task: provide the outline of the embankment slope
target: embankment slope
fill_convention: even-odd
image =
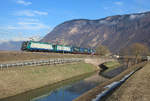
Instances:
[[[6,97],[11,96],[24,92],[29,91],[33,89],[39,88],[44,86],[56,83],[61,81],[64,80],[77,76],[92,72],[96,71],[97,69],[94,65],[90,64],[87,64],[83,62],[81,62],[79,63],[62,64],[56,65],[44,66],[30,67],[32,66],[24,67],[20,67],[4,69],[0,70],[0,97],[0,101],[4,101],[1,98],[5,98]]]
[[[137,68],[145,66],[145,64],[148,62],[142,62],[144,63],[137,64],[133,66],[131,66],[131,67],[127,69],[123,72],[117,76],[109,80],[108,80],[105,82],[90,90],[79,97],[73,100],[74,101],[91,101],[91,100],[96,98],[97,95],[103,92],[106,88],[105,87],[110,84],[116,81],[117,81],[121,80],[124,76],[128,74],[132,71],[137,69]],[[125,101],[123,100],[112,100],[115,101]],[[112,101],[111,97],[110,100],[111,101]],[[134,101],[136,100],[131,100]],[[118,93],[120,93],[119,91]],[[105,101],[107,101],[106,99]],[[128,101],[127,99],[126,101]]]
[[[109,101],[150,101],[150,62],[140,70],[138,71],[131,77],[118,89],[106,100]]]
[[[68,54],[56,53],[40,52],[30,52],[14,51],[0,51],[0,63],[17,62],[15,61],[19,62],[17,61],[31,60],[42,59],[57,58],[84,58],[91,57],[91,55],[79,54]],[[96,57],[95,55],[94,57]]]

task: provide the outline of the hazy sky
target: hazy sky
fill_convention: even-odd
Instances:
[[[121,14],[137,13],[141,12],[150,11],[150,0],[0,0],[0,43],[5,41],[12,40],[25,40],[29,38],[29,37],[33,37],[42,36],[42,37],[52,30],[55,26],[67,20],[83,18],[81,19],[98,19],[103,18],[107,16],[109,16]]]

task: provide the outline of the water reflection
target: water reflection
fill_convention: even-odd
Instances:
[[[72,87],[66,88],[66,90],[72,93],[76,93],[76,94],[80,95],[85,92],[89,90],[99,84],[96,82],[85,82],[84,80],[82,81],[81,81],[77,83],[72,85]]]
[[[73,84],[67,85],[65,86],[50,92],[51,93],[49,93],[45,95],[43,95],[39,97],[33,99],[30,101],[71,101],[85,92],[94,87],[99,83],[93,82],[86,82],[83,80],[82,80],[78,82]]]

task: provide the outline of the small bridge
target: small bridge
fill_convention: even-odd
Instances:
[[[103,63],[111,61],[115,61],[115,59],[109,58],[87,58],[83,60],[87,63],[90,63],[96,66],[97,66],[98,69],[100,69],[99,65]]]

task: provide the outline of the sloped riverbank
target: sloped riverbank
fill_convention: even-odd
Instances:
[[[146,62],[142,62],[144,63],[137,64],[130,67],[123,72],[117,76],[101,84],[87,92],[82,95],[76,99],[72,101],[91,101],[91,100],[96,98],[96,96],[102,93],[104,93],[102,92],[106,90],[106,86],[112,84],[114,82],[121,80],[124,76],[133,71],[140,67],[142,67],[146,65],[148,63]],[[117,100],[118,101],[123,101],[121,100]],[[117,101],[115,100],[113,100],[113,101]],[[118,94],[120,94],[119,92]],[[111,99],[109,100],[111,101]],[[127,101],[126,99],[125,101]],[[132,99],[131,101],[133,101]]]
[[[6,69],[0,71],[0,101],[3,101],[2,98],[5,98],[9,96],[13,96],[17,94],[25,92],[38,88],[48,85],[56,83],[73,77],[81,75],[87,73],[93,72],[97,70],[96,66],[82,62],[78,63],[64,64],[58,65],[48,66],[26,67],[18,68],[20,67]]]

